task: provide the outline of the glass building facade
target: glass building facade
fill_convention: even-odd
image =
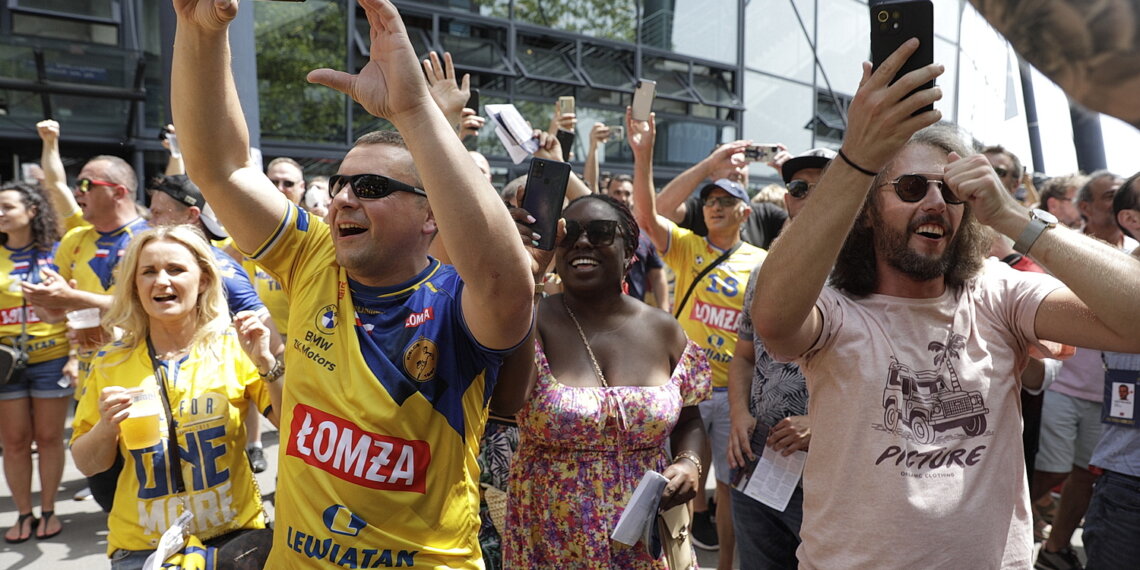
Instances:
[[[417,53],[451,51],[460,73],[469,73],[483,103],[512,103],[538,128],[548,126],[558,96],[576,96],[578,125],[572,161],[580,166],[593,123],[620,124],[638,78],[657,80],[656,174],[664,181],[706,156],[719,143],[746,137],[762,143],[784,142],[793,153],[820,146],[838,147],[844,131],[846,110],[860,78],[862,61],[869,58],[867,2],[856,0],[434,0],[419,2],[397,1]],[[21,163],[38,160],[40,147],[34,123],[49,116],[62,123],[62,150],[71,175],[86,157],[107,152],[126,157],[148,178],[162,172],[167,157],[156,135],[169,118],[167,93],[174,20],[170,2],[163,0],[0,0],[0,149],[0,179],[18,177]],[[243,105],[256,105],[254,136],[265,159],[289,155],[306,166],[306,175],[329,174],[357,135],[388,126],[339,93],[304,81],[306,72],[319,66],[357,71],[368,60],[368,26],[361,9],[351,0],[309,0],[302,2],[251,1],[252,26],[237,31],[255,54],[256,76],[243,83]],[[1016,56],[964,0],[936,0],[935,59],[944,64],[942,112],[986,144],[1004,144],[1032,164]],[[468,145],[488,155],[498,182],[522,171],[510,161],[490,126]],[[631,155],[623,142],[605,144],[602,170],[631,172]],[[1050,140],[1053,174],[1075,167],[1071,140]],[[752,186],[776,179],[772,169],[754,164]],[[1037,97],[1048,99],[1055,88],[1038,76]],[[1054,113],[1043,113],[1042,122],[1066,123]]]

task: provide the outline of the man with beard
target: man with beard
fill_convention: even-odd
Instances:
[[[984,156],[972,154],[954,129],[943,125],[919,131],[941,118],[937,110],[912,114],[942,97],[938,87],[910,92],[944,72],[940,64],[931,64],[890,81],[919,44],[912,38],[873,73],[868,63],[850,109],[845,144],[794,222],[785,229],[759,274],[752,314],[756,332],[774,357],[799,363],[808,384],[812,439],[804,476],[804,515],[798,559],[802,568],[930,567],[1029,567],[1032,562],[1032,539],[1018,405],[1019,377],[1031,347],[1052,355],[1043,341],[1125,351],[1140,350],[1140,303],[1122,300],[1118,292],[1140,287],[1140,261],[1058,225],[1043,212],[1029,213],[1010,196]],[[982,224],[1016,240],[1015,249],[1030,256],[1061,280],[983,262],[989,241]]]

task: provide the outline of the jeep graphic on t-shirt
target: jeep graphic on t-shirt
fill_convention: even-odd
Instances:
[[[883,397],[884,416],[882,425],[889,431],[896,434],[900,423],[906,425],[914,439],[923,444],[932,444],[935,440],[935,434],[960,426],[968,437],[985,434],[987,410],[981,392],[964,390],[951,360],[959,358],[959,352],[965,343],[965,337],[952,333],[946,343],[932,341],[927,348],[934,353],[933,361],[936,368],[932,370],[914,370],[892,356]]]

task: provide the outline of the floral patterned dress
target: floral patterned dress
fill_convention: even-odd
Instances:
[[[695,343],[689,342],[668,383],[658,386],[569,387],[560,384],[553,376],[541,345],[536,341],[537,384],[531,397],[517,416],[521,435],[520,446],[512,467],[503,554],[506,568],[592,568],[635,569],[666,568],[665,559],[651,560],[642,545],[628,546],[609,539],[627,501],[647,470],[663,471],[669,464],[669,437],[683,406],[695,405],[711,395],[708,361]]]

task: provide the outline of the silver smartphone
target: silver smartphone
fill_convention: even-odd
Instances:
[[[652,104],[655,97],[655,90],[656,82],[652,80],[640,79],[638,83],[633,97],[632,106],[632,119],[640,121],[648,121],[652,108]]]

